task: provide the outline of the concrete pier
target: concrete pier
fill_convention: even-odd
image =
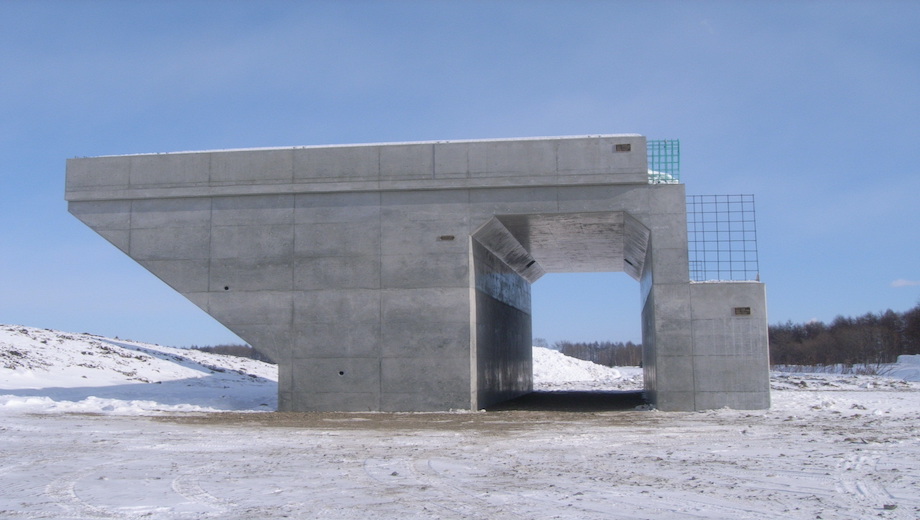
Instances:
[[[530,285],[549,272],[623,271],[633,277],[642,306],[645,383],[649,396],[660,410],[692,410],[723,407],[754,409],[769,407],[767,324],[764,285],[753,282],[690,283],[684,184],[649,184],[645,137],[633,134],[552,138],[404,143],[174,153],[69,159],[66,188],[70,212],[135,260],[279,364],[279,409],[295,411],[427,411],[482,408],[532,390]]]

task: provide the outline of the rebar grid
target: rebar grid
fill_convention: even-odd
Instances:
[[[659,184],[663,183],[672,184],[680,182],[680,145],[679,140],[648,140],[647,146],[649,184]]]
[[[756,219],[753,194],[739,195],[687,195],[688,239],[690,271],[691,281],[750,281],[759,280],[759,264],[757,248]]]

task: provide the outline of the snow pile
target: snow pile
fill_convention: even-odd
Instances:
[[[156,412],[235,410],[275,410],[277,401],[277,369],[275,365],[249,359],[98,336],[16,326],[0,326],[0,409],[31,411],[103,413],[129,415]]]
[[[615,380],[621,378],[621,373],[615,369],[567,356],[558,351],[541,347],[533,347],[534,383],[557,383],[596,380]]]
[[[642,389],[641,369],[633,367],[612,368],[567,356],[558,351],[541,347],[533,347],[533,381],[535,390],[617,390]]]
[[[897,364],[893,366],[887,375],[894,378],[901,379],[905,381],[911,381],[920,382],[920,355],[898,355]]]

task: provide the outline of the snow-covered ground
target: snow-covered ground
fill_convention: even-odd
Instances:
[[[903,377],[796,373],[773,375],[773,407],[766,411],[719,410],[690,413],[666,413],[644,410],[581,413],[537,410],[408,414],[366,413],[258,413],[275,408],[275,369],[265,363],[122,340],[12,326],[0,326],[0,518],[98,519],[185,518],[256,519],[275,518],[390,519],[652,518],[809,519],[920,518],[920,383],[905,380],[920,372],[920,359],[906,356],[887,373]],[[535,348],[535,387],[546,390],[621,390],[641,387],[641,372],[634,368],[608,369]]]

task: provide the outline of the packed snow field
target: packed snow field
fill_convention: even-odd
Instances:
[[[0,326],[0,518],[68,519],[264,519],[268,518],[405,519],[638,519],[701,518],[748,519],[801,518],[813,519],[920,518],[920,356],[904,356],[882,376],[790,373],[773,374],[773,407],[766,411],[719,410],[668,414],[642,407],[628,411],[570,412],[546,409],[410,414],[370,413],[275,413],[275,366],[259,362],[118,339],[13,326]],[[635,368],[608,369],[535,347],[534,385],[541,390],[621,392],[641,388],[641,371]]]

